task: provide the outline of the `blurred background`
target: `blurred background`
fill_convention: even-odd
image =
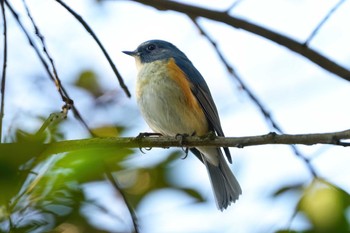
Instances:
[[[15,149],[0,149],[0,183],[0,232],[142,232],[146,233],[187,232],[348,232],[350,219],[349,196],[350,186],[349,149],[345,147],[318,145],[306,146],[270,145],[246,147],[241,149],[231,148],[233,159],[232,169],[243,189],[243,196],[223,212],[217,210],[205,168],[191,153],[185,158],[184,151],[177,149],[132,149],[78,150],[73,152],[45,155],[41,154],[40,146],[26,146],[25,142],[53,142],[92,137],[88,129],[69,111],[67,119],[47,128],[39,138],[36,133],[51,113],[59,112],[64,103],[13,14],[5,3],[7,34],[7,62],[2,139],[3,143],[23,143]],[[196,22],[206,34],[202,34],[189,16],[175,11],[166,11],[132,1],[104,0],[86,0],[66,1],[67,5],[84,19],[93,30],[111,57],[131,94],[131,99],[125,94],[101,49],[82,25],[58,1],[38,0],[6,0],[14,9],[42,55],[43,46],[37,34],[42,35],[63,86],[90,130],[100,137],[135,137],[141,132],[150,132],[137,107],[135,97],[136,68],[133,59],[120,51],[133,50],[141,43],[150,39],[162,39],[173,43],[187,55],[206,80],[217,106],[226,136],[253,136],[278,131],[262,113],[245,89],[250,90],[285,134],[335,132],[350,129],[349,82],[327,71],[300,55],[256,34],[205,18],[195,18]],[[228,10],[229,15],[243,19],[304,43],[328,14],[328,18],[307,45],[345,68],[350,69],[349,1],[285,0],[200,1],[192,0],[179,2],[218,11]],[[243,82],[243,86],[220,59],[220,53]],[[1,33],[0,64],[4,62],[3,37]],[[135,226],[129,208],[134,209],[137,219],[138,230]],[[40,32],[34,30],[26,6]],[[0,21],[0,32],[4,32],[4,22]],[[300,156],[310,160],[309,166]],[[208,38],[216,42],[215,48]],[[311,174],[313,168],[318,178]]]

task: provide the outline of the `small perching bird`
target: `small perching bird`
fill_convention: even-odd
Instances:
[[[219,136],[224,136],[219,117],[218,112],[208,87],[204,79],[185,54],[172,44],[168,42],[160,40],[152,40],[142,43],[135,51],[124,51],[124,53],[135,58],[138,72],[137,79],[136,95],[138,105],[145,120],[154,132],[169,136],[184,135],[193,135],[202,136],[206,135],[210,132],[214,132]],[[242,192],[239,184],[229,167],[220,148],[204,147],[198,147],[190,149],[205,165],[207,169],[213,189],[217,207],[221,210],[226,209],[231,203],[236,201]],[[223,148],[229,162],[232,163],[230,152],[228,148]]]

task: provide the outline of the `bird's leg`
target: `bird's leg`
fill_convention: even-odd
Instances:
[[[153,136],[161,136],[163,135],[159,133],[149,132],[141,132],[137,137],[136,135],[136,140],[140,141],[143,138]],[[139,147],[139,149],[141,152],[141,153],[145,154],[145,153],[142,149],[142,147]],[[146,150],[150,150],[153,148],[149,147],[151,148],[145,148]]]
[[[179,143],[182,147],[183,143],[184,138],[185,138],[189,136],[188,134],[176,134],[175,137],[175,139],[179,140]]]
[[[189,149],[187,146],[186,148],[183,148],[181,149],[185,152],[185,156],[181,159],[186,159],[188,155]]]
[[[162,136],[162,134],[153,132],[141,132],[137,137],[136,135],[136,139],[141,139],[145,137],[156,136]]]
[[[188,137],[190,135],[186,134],[176,134],[175,138],[178,139],[179,137],[180,141],[179,139],[179,144],[182,146],[183,145],[183,142],[184,138]],[[181,149],[185,152],[185,156],[181,159],[186,159],[188,155],[189,149],[188,147],[181,147],[183,148]],[[193,132],[190,136],[193,136],[197,133]]]

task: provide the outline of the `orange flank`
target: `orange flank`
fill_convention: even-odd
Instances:
[[[204,113],[201,106],[199,105],[198,101],[191,91],[191,84],[186,75],[177,65],[175,62],[174,58],[170,58],[168,62],[167,66],[169,74],[169,77],[174,80],[181,89],[182,90],[185,97],[185,102],[188,106],[194,112],[197,117],[196,119],[205,119]],[[196,132],[197,136],[201,136],[207,133],[206,131],[207,131],[206,127],[203,127],[204,131],[205,132]]]

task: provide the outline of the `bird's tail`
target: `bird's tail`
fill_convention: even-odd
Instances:
[[[233,174],[226,161],[220,149],[217,149],[219,153],[218,158],[219,161],[218,166],[211,163],[202,155],[202,158],[207,169],[209,175],[213,190],[216,201],[217,207],[222,211],[228,207],[232,203],[230,202],[235,202],[242,193],[241,188],[237,180]]]

